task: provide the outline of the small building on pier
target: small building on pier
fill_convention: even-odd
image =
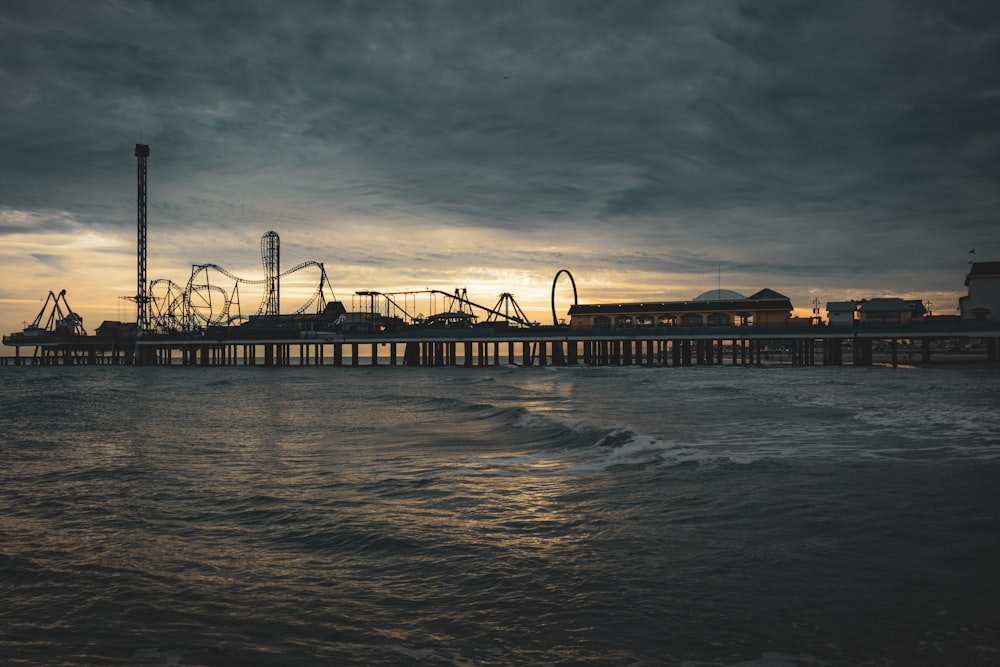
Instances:
[[[105,320],[95,331],[95,335],[99,338],[118,341],[127,341],[134,338],[136,333],[136,323],[132,322],[126,322]]]
[[[965,280],[965,285],[968,289],[968,295],[960,298],[959,303],[961,314],[963,320],[983,321],[995,321],[1000,320],[1000,262],[973,262]]]
[[[885,324],[900,325],[921,321],[927,312],[922,300],[916,299],[888,298],[874,298],[869,300],[862,300],[858,308],[859,323],[863,325],[881,325]]]
[[[571,329],[591,329],[681,327],[690,328],[746,326],[769,327],[782,327],[792,325],[797,318],[792,318],[793,307],[788,297],[770,289],[763,289],[748,297],[729,290],[712,290],[688,301],[627,303],[615,304],[576,304],[569,309]]]
[[[307,331],[335,331],[345,323],[348,313],[340,301],[327,302],[322,311],[317,313],[299,313],[287,315],[254,315],[249,317],[248,321],[236,327],[230,326],[220,326],[210,327],[209,335],[219,338],[245,337],[258,338]]]
[[[879,298],[834,302],[828,302],[826,306],[829,326],[885,325],[904,325],[921,321],[927,316],[928,312],[923,302],[919,299],[905,299],[893,297],[879,297]]]
[[[852,301],[828,302],[826,306],[828,321],[829,326],[854,326],[858,316],[857,310],[858,304],[856,301]]]

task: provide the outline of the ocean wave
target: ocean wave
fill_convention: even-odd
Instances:
[[[652,466],[668,467],[687,464],[750,463],[754,458],[717,452],[687,444],[666,440],[640,432],[627,426],[602,426],[586,419],[570,418],[518,409],[512,427],[542,433],[547,446],[543,452],[547,457],[565,460],[564,472],[579,472],[596,468],[608,470],[641,469]]]

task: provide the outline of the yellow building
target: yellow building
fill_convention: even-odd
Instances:
[[[782,327],[791,325],[793,307],[789,298],[770,289],[764,289],[748,297],[729,290],[711,290],[690,301],[607,304],[576,304],[569,309],[571,329],[589,329],[679,327],[692,328],[745,326],[766,327]]]

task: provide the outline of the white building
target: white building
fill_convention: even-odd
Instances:
[[[856,318],[857,302],[853,301],[845,301],[843,302],[828,302],[826,306],[828,321],[830,326],[853,326]]]
[[[959,303],[962,320],[994,321],[1000,321],[1000,262],[973,262],[965,280],[965,284],[968,289],[968,295],[960,298]]]

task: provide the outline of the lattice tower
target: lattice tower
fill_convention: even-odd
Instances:
[[[150,328],[149,307],[149,296],[147,291],[146,262],[147,227],[147,161],[150,151],[149,146],[144,144],[135,144],[135,155],[137,159],[137,212],[138,234],[138,263],[137,294],[135,298],[137,305],[137,330],[142,333]]]
[[[261,254],[265,270],[266,281],[265,307],[262,314],[266,317],[278,317],[280,313],[280,242],[278,234],[273,231],[268,231],[261,237]]]

